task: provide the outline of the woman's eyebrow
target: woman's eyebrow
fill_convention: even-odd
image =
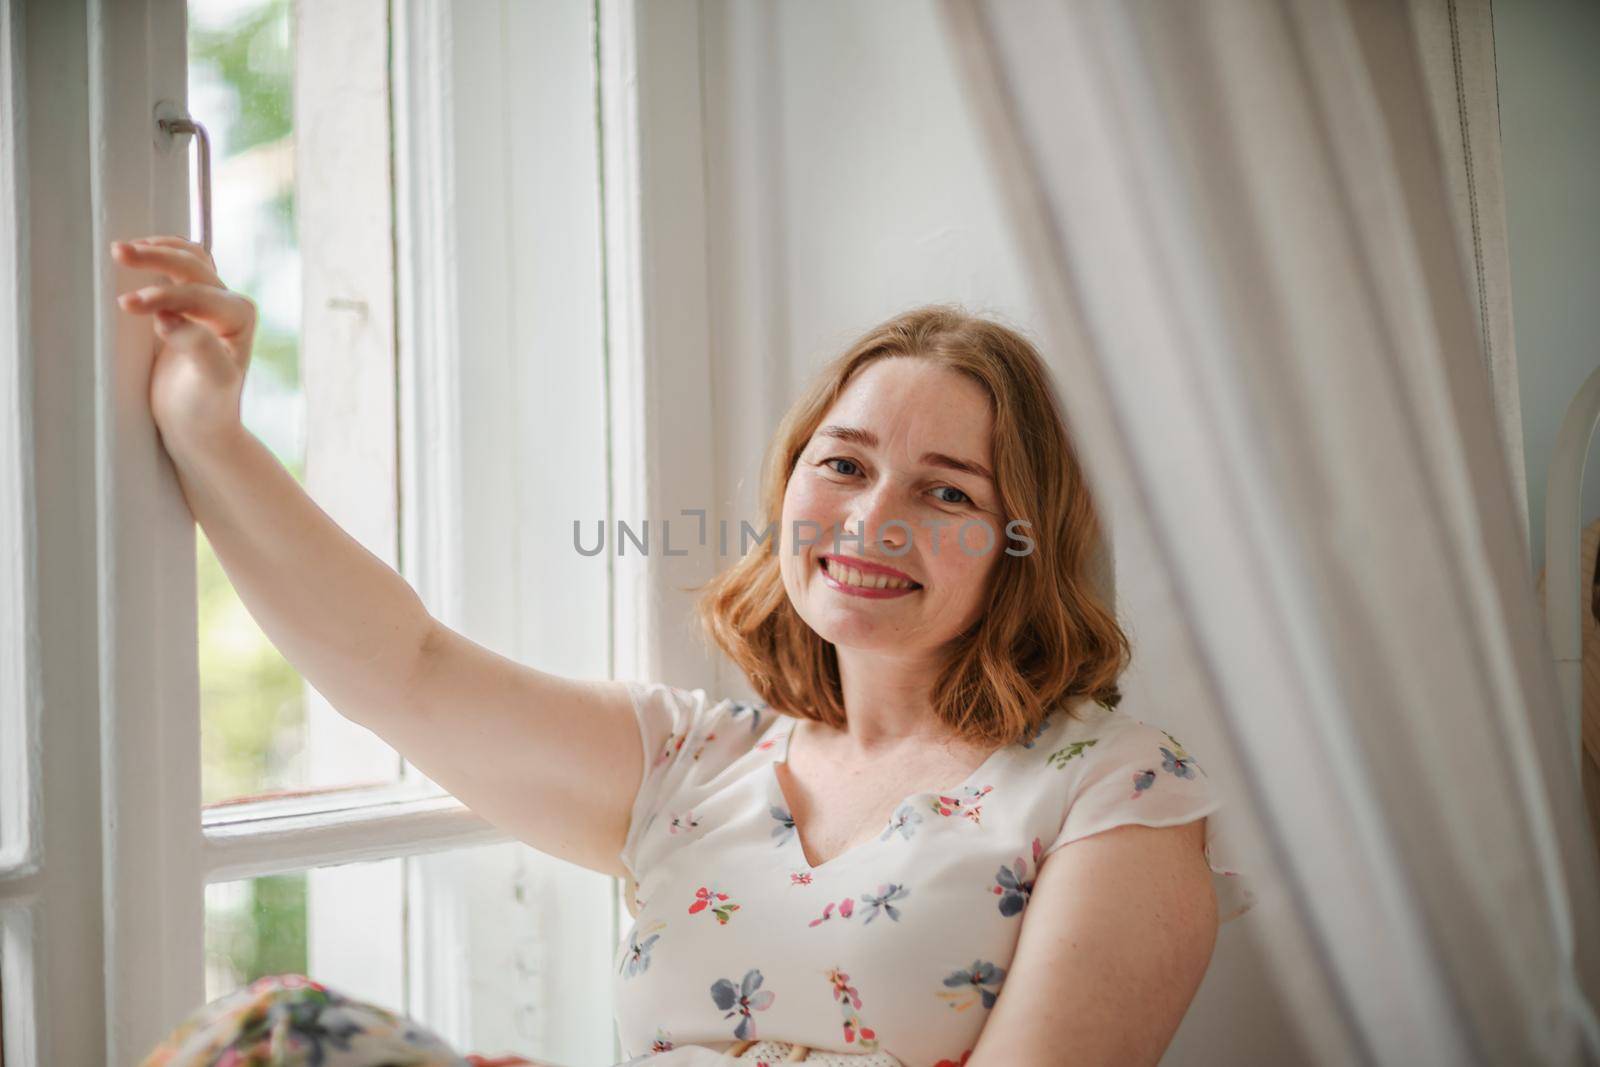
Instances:
[[[937,452],[926,452],[921,458],[922,463],[954,470],[993,481],[993,475],[986,467],[973,461],[961,459]],[[832,438],[874,448],[878,446],[878,438],[872,431],[857,427],[829,424],[818,429],[815,436]]]

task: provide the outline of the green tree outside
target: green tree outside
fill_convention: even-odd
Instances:
[[[202,796],[204,804],[295,785],[305,742],[306,712],[302,679],[265,636],[238,597],[203,532],[197,529],[198,640],[202,725]],[[288,0],[268,0],[243,9],[209,0],[191,0],[188,47],[191,81],[202,76],[227,86],[235,105],[223,116],[199,116],[231,155],[293,137],[293,66],[291,10]],[[241,984],[265,975],[307,970],[307,877],[296,874],[252,879],[242,906],[208,906],[205,937],[209,971],[224,984]],[[252,354],[251,375],[268,375],[277,385],[299,387],[299,337],[273,326],[264,316]],[[296,235],[293,190],[260,206],[265,222],[292,245]],[[266,280],[263,266],[227,282],[260,304]],[[304,481],[304,456],[278,456],[298,480]],[[238,898],[233,894],[207,894],[219,902]],[[230,986],[206,991],[209,998],[229,991]],[[217,218],[219,230],[230,220]]]

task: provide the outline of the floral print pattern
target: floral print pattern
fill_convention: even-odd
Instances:
[[[759,969],[751,968],[744,976],[737,987],[727,978],[720,979],[712,985],[710,992],[716,1007],[726,1013],[724,1019],[739,1015],[740,1019],[732,1035],[739,1040],[754,1038],[757,1030],[751,1012],[769,1009],[776,997],[771,990],[760,990],[764,977]]]
[[[1013,744],[997,750],[961,786],[912,794],[899,803],[880,832],[813,869],[802,854],[799,831],[776,768],[784,761],[795,720],[736,702],[710,703],[703,693],[640,685],[637,706],[646,752],[674,734],[687,738],[677,759],[646,776],[634,812],[643,829],[631,839],[623,859],[658,886],[639,918],[673,918],[663,899],[718,919],[639,929],[629,940],[615,993],[625,1053],[649,1053],[654,1034],[671,1032],[678,1046],[719,1035],[754,1041],[758,1020],[768,1042],[795,1041],[819,1050],[880,1052],[908,1063],[963,1067],[1002,991],[1043,864],[1068,842],[1126,822],[1166,825],[1214,814],[1216,804],[1199,763],[1171,734],[1115,710],[1115,703],[1085,702],[1070,713],[1053,711]],[[1239,878],[1218,863],[1209,819],[1205,854],[1220,887]],[[694,819],[693,834],[648,821],[660,809]],[[826,975],[828,998],[809,984]],[[639,955],[632,981],[627,960]]]
[[[854,914],[854,898],[848,897],[838,903],[838,915],[842,918],[848,919]],[[834,913],[835,903],[829,902],[825,906],[820,917],[810,921],[807,925],[814,927],[831,919]]]
[[[791,814],[786,807],[774,804],[769,807],[770,816],[777,821],[779,825],[773,828],[771,832],[775,846],[781,847],[796,835],[795,822]]]
[[[882,913],[895,922],[899,922],[900,912],[891,902],[907,897],[909,889],[903,885],[893,884],[878,885],[876,893],[863,894],[858,898],[867,906],[864,912],[865,916],[862,925],[869,924]],[[856,914],[855,898],[847,897],[837,903],[839,918],[850,919]],[[829,902],[824,907],[822,914],[808,923],[809,927],[815,927],[834,917],[835,902]]]
[[[1048,761],[1050,765],[1058,769],[1063,769],[1071,760],[1081,757],[1094,745],[1099,741],[1097,737],[1075,741],[1050,754]]]
[[[930,802],[931,809],[941,816],[948,817],[958,814],[975,823],[980,823],[981,801],[994,787],[986,785],[980,788],[969,786],[961,788],[962,797],[938,795]]]
[[[915,832],[916,826],[923,821],[920,813],[908,803],[899,807],[878,840],[882,841],[887,840],[894,834],[898,832],[903,839],[910,840]]]
[[[702,885],[696,890],[695,899],[688,907],[688,913],[692,915],[708,909],[714,914],[720,925],[726,925],[734,911],[739,910],[740,905],[730,901],[729,894]]]
[[[1031,897],[1035,880],[1030,876],[1028,862],[1024,857],[1018,857],[1011,866],[1002,865],[996,876],[996,884],[992,891],[1001,897],[998,903],[1000,915],[1009,917],[1021,914]],[[1039,863],[1043,849],[1042,841],[1035,836],[1032,843],[1032,852],[1035,871]]]
[[[837,968],[829,969],[828,976],[835,1000],[839,1003],[843,1015],[842,1036],[846,1046],[855,1045],[859,1051],[877,1051],[879,1047],[876,1031],[863,1023],[860,1014],[862,1001],[858,991],[850,982],[850,976]]]
[[[891,902],[906,897],[910,891],[904,886],[896,884],[887,884],[878,886],[876,893],[862,895],[860,899],[868,905],[863,925],[870,924],[880,913],[885,914],[892,920],[898,922],[901,915]]]
[[[984,1009],[991,1009],[996,1002],[1006,971],[991,962],[975,960],[971,967],[955,971],[944,978],[943,985],[952,988],[956,992],[940,992],[937,996],[955,1011],[964,1011],[980,1002]]]
[[[1193,778],[1195,770],[1201,770],[1198,764],[1186,751],[1173,735],[1163,730],[1162,732],[1172,744],[1172,750],[1163,746],[1160,750],[1163,756],[1163,769],[1181,778]]]
[[[648,970],[650,962],[650,951],[662,935],[654,932],[664,928],[667,924],[657,919],[641,930],[637,922],[629,933],[629,942],[624,954],[622,971],[625,977],[631,978]],[[643,942],[637,939],[642,932],[651,934]]]
[[[141,1060],[141,1067],[367,1067],[379,1063],[402,1064],[412,1067],[469,1067],[471,1061],[455,1052],[433,1032],[394,1012],[346,996],[308,977],[293,974],[263,977],[198,1009]]]
[[[716,1036],[751,1042],[760,1028],[819,1049],[889,1056],[904,1062],[963,1067],[1001,993],[1039,873],[1050,854],[1073,840],[1131,821],[1160,826],[1215,814],[1205,770],[1175,737],[1101,703],[1081,717],[1054,713],[960,787],[915,794],[899,804],[882,832],[815,869],[795,866],[800,833],[769,767],[784,751],[781,721],[758,702],[709,703],[702,692],[641,685],[633,691],[647,765],[621,859],[654,888],[632,896],[639,911],[618,952],[614,981],[625,1049],[633,1065]],[[483,1059],[459,1056],[432,1033],[397,1014],[347,998],[304,976],[278,976],[206,1006],[147,1056],[144,1067],[368,1067],[375,1062],[425,1067],[477,1067]],[[1205,851],[1228,920],[1247,910],[1254,898],[1237,871],[1224,865],[1208,818]],[[800,916],[811,932],[795,937]]]

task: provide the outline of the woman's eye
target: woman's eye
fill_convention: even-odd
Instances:
[[[854,460],[844,457],[831,457],[820,461],[820,465],[841,475],[850,476],[860,473],[859,465]],[[955,494],[955,499],[938,497],[940,503],[953,506],[975,505],[975,501],[963,491],[951,486],[941,486],[934,489],[935,493],[945,492]],[[849,469],[842,469],[832,464],[845,464]]]

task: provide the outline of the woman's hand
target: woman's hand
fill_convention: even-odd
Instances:
[[[242,394],[257,318],[255,305],[247,297],[231,291],[221,282],[211,255],[199,244],[175,236],[152,236],[111,244],[112,257],[122,265],[165,275],[170,284],[155,284],[118,296],[119,307],[133,314],[155,314],[155,330],[163,342],[152,367],[149,395],[151,411],[164,442],[171,448],[176,441],[205,441],[240,428]]]

